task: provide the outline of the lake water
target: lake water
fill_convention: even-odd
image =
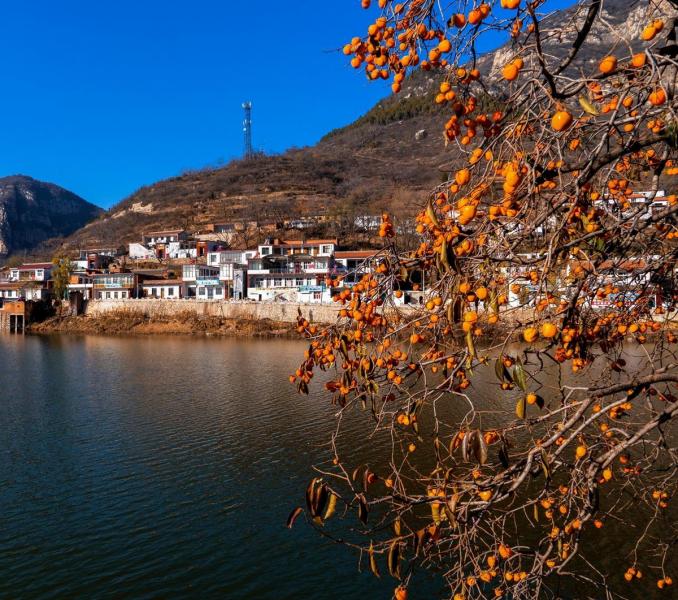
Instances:
[[[300,520],[291,532],[283,526],[290,510],[303,502],[303,491],[312,474],[311,465],[327,458],[323,446],[334,426],[331,406],[322,391],[307,397],[298,395],[286,379],[298,363],[306,345],[295,341],[259,341],[212,339],[0,336],[0,598],[229,598],[275,599],[390,598],[395,582],[384,573],[381,580],[357,569],[357,556],[320,536]],[[344,424],[357,454],[369,450],[364,420]],[[419,577],[413,599],[441,597],[439,583]],[[490,403],[497,394],[480,386],[477,393]]]
[[[301,520],[291,532],[283,526],[289,511],[303,500],[304,487],[312,475],[311,464],[324,456],[321,446],[332,426],[331,409],[326,398],[299,396],[286,379],[299,362],[304,345],[294,341],[242,341],[209,339],[0,336],[0,598],[327,598],[388,597],[394,585],[357,572],[355,555],[321,538]]]

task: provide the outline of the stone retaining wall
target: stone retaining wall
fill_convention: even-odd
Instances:
[[[335,305],[329,305],[271,302],[242,302],[156,299],[140,299],[136,300],[107,300],[89,301],[84,313],[89,316],[100,316],[108,313],[130,311],[141,313],[150,318],[157,317],[168,317],[188,312],[201,316],[218,317],[230,319],[255,320],[266,319],[281,322],[296,322],[299,308],[309,321],[317,323],[331,323],[335,321],[338,309]]]

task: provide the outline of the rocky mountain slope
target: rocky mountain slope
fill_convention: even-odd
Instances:
[[[102,214],[102,209],[86,201],[77,195],[54,184],[42,182],[26,176],[18,175],[0,178],[0,256],[23,251],[30,251],[46,240],[68,236]]]
[[[278,156],[261,156],[249,161],[236,161],[224,167],[187,173],[143,188],[111,209],[105,216],[89,224],[65,241],[66,249],[94,245],[115,245],[138,239],[143,231],[169,227],[199,228],[204,223],[242,220],[275,221],[306,215],[329,214],[374,214],[385,208],[408,214],[424,201],[428,189],[443,177],[443,166],[448,167],[461,157],[453,145],[445,146],[441,130],[447,115],[432,101],[443,73],[432,74],[419,71],[407,81],[401,94],[384,99],[354,123],[328,134],[314,147],[291,150]],[[638,34],[648,17],[648,3],[635,0],[604,0],[600,11],[603,16],[566,72],[575,77],[582,69],[589,71],[597,58],[616,48],[620,52],[637,45]],[[580,27],[587,12],[576,5],[547,17],[543,30],[543,44],[547,65],[556,65],[570,52],[573,27]],[[512,55],[508,44],[479,58],[478,67],[497,82],[502,67]],[[657,0],[662,10],[676,14],[669,0]]]

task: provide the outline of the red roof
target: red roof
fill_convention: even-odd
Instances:
[[[335,252],[335,259],[361,259],[370,258],[376,256],[381,250],[349,250],[347,251],[339,251]]]
[[[335,239],[313,239],[309,240],[275,240],[270,244],[260,244],[266,246],[270,245],[275,246],[303,246],[325,244],[337,244],[339,240]]]
[[[17,268],[21,271],[26,271],[40,269],[51,269],[54,265],[51,263],[26,263]]]

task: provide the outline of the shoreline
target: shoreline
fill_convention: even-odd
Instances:
[[[161,317],[157,315],[150,317],[140,313],[127,312],[119,314],[111,313],[104,315],[89,316],[85,315],[77,316],[52,317],[44,321],[29,324],[26,328],[26,333],[46,335],[55,334],[67,334],[84,335],[88,334],[117,336],[122,335],[139,335],[205,336],[267,338],[281,338],[292,339],[298,337],[295,323],[275,321],[270,319],[249,319],[208,316],[199,316],[191,313]]]

